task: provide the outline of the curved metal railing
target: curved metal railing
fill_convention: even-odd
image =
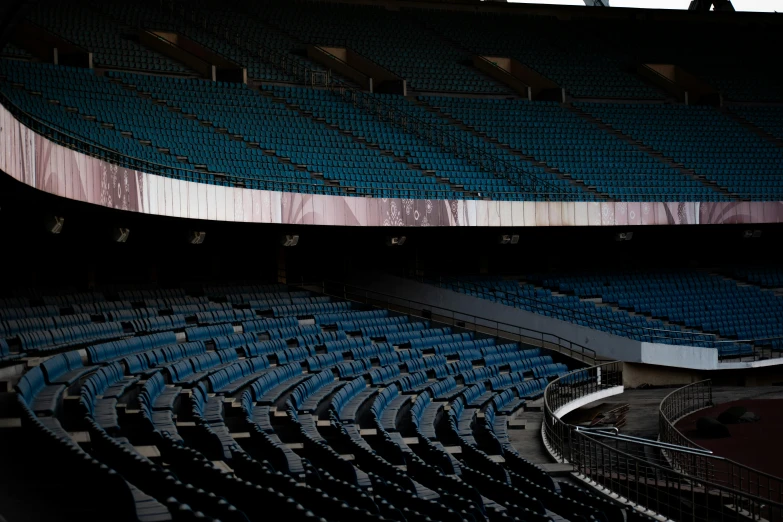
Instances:
[[[783,518],[783,505],[778,494],[756,481],[749,485],[747,475],[736,475],[734,482],[717,480],[715,476],[693,476],[646,459],[642,440],[607,435],[578,429],[564,422],[557,413],[559,409],[578,399],[622,382],[622,368],[619,363],[613,362],[577,370],[552,381],[544,392],[544,421],[542,432],[545,444],[558,459],[571,464],[576,475],[600,490],[624,501],[639,510],[654,513],[679,522],[747,522],[752,521],[781,522]],[[723,460],[713,456],[703,455],[704,459]]]
[[[709,455],[689,454],[674,452],[667,452],[667,457],[674,468],[697,480],[708,480],[775,503],[783,503],[783,479],[754,469],[734,461]],[[703,380],[680,388],[667,395],[659,404],[659,438],[662,442],[690,448],[705,449],[692,441],[676,427],[677,421],[697,411],[714,406],[711,380]],[[777,451],[774,447],[770,446],[770,451]]]
[[[623,362],[613,361],[574,371],[552,381],[545,390],[543,398],[544,405],[543,410],[544,415],[542,432],[546,445],[557,459],[566,462],[572,462],[573,427],[562,421],[559,411],[564,406],[574,401],[597,392],[622,385],[622,374]]]

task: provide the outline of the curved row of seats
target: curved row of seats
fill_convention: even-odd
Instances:
[[[710,180],[718,182],[731,192],[752,200],[780,200],[783,194],[783,150],[714,108],[688,105],[661,105],[627,104],[584,103],[579,105],[603,122],[666,155]],[[774,119],[776,112],[770,112],[767,117]]]
[[[731,341],[753,342],[758,346],[769,346],[783,350],[783,298],[770,291],[751,285],[742,285],[721,275],[695,271],[681,270],[677,271],[660,271],[611,273],[540,275],[533,278],[548,287],[574,294],[582,298],[601,297],[603,301],[617,304],[623,309],[645,314],[701,331],[719,335],[726,340],[722,349],[726,354],[736,349]],[[747,343],[741,353],[753,349]]]
[[[674,196],[684,200],[712,201],[726,199],[722,195],[691,178],[682,174],[635,146],[626,142],[585,120],[573,112],[554,102],[531,102],[524,100],[439,97],[421,98],[431,105],[518,151],[535,157],[606,194],[623,201],[670,201]]]
[[[27,112],[88,142],[116,152],[128,166],[182,179],[220,185],[240,183],[248,188],[341,195],[396,197],[420,199],[569,200],[594,201],[595,194],[532,161],[478,137],[477,132],[562,172],[572,179],[620,201],[727,201],[726,194],[682,172],[556,103],[510,99],[431,96],[418,98],[472,127],[472,132],[458,127],[399,95],[365,94],[408,116],[445,130],[449,143],[437,143],[388,122],[327,90],[299,87],[265,86],[259,92],[245,85],[109,71],[103,78],[90,70],[0,59],[0,89],[11,102]],[[780,149],[714,108],[678,105],[578,103],[577,107],[743,198],[779,201],[783,183]],[[450,145],[463,143],[489,160],[469,162]],[[777,112],[759,115],[759,125],[775,133]],[[448,180],[450,185],[436,183],[437,178]],[[669,135],[673,124],[678,136]]]
[[[754,355],[754,346],[747,341],[758,340],[758,346],[779,346],[779,340],[767,339],[780,336],[778,323],[763,316],[764,309],[774,316],[777,306],[776,301],[769,306],[763,303],[739,313],[738,316],[755,315],[747,327],[729,326],[725,319],[716,319],[715,325],[691,320],[685,321],[683,315],[662,311],[649,317],[638,314],[629,314],[634,308],[623,296],[622,302],[612,294],[609,286],[604,287],[599,275],[591,284],[588,291],[576,290],[567,283],[568,274],[532,274],[527,282],[513,281],[490,277],[466,278],[437,283],[458,292],[595,329],[644,342],[694,346],[718,349],[719,357],[738,357]],[[598,305],[589,298],[600,297],[610,303],[619,303],[619,308]],[[650,313],[650,302],[660,303],[661,299],[669,296],[649,296],[646,312]],[[734,303],[727,301],[720,305],[735,307]],[[636,306],[635,312],[644,312],[643,306]],[[675,284],[672,288],[672,296],[678,291]],[[647,287],[641,285],[640,292],[647,292]],[[560,277],[564,277],[564,286],[560,286]],[[586,280],[593,275],[585,275]],[[718,334],[727,338],[720,339]]]

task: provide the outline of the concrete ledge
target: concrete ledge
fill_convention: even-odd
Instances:
[[[583,406],[604,398],[621,394],[625,391],[623,386],[617,386],[609,388],[584,396],[569,403],[561,407],[553,413],[559,419],[568,413]],[[546,416],[541,425],[541,437],[545,448],[547,452],[556,462],[561,463],[567,462],[556,455],[546,436]]]
[[[624,386],[614,386],[579,398],[559,408],[553,413],[559,419],[568,413],[590,403],[612,396],[622,394],[624,391]]]

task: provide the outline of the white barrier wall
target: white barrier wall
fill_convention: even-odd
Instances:
[[[478,324],[494,328],[494,321],[526,329],[519,333],[533,337],[532,331],[544,332],[591,349],[604,359],[696,370],[715,370],[740,369],[783,364],[783,358],[760,361],[734,362],[718,362],[718,349],[642,342],[509,306],[417,281],[376,272],[355,275],[348,283],[357,287],[395,296],[399,299],[408,299],[430,307],[439,307],[432,309],[433,314],[445,314],[442,310],[451,310],[464,315],[464,319],[472,322],[474,317],[492,318],[490,321],[475,320]],[[509,330],[508,325],[499,328]]]

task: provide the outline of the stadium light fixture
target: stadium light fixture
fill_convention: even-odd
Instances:
[[[130,232],[129,228],[118,227],[113,230],[113,240],[118,243],[124,243],[128,240]]]
[[[285,247],[293,247],[297,245],[299,240],[299,235],[284,235],[281,239],[281,245]]]
[[[47,219],[46,224],[46,230],[52,234],[60,234],[64,228],[64,224],[65,218],[61,216],[52,216]]]
[[[206,236],[206,232],[202,231],[189,231],[188,236],[188,242],[191,244],[198,245],[203,243]]]

